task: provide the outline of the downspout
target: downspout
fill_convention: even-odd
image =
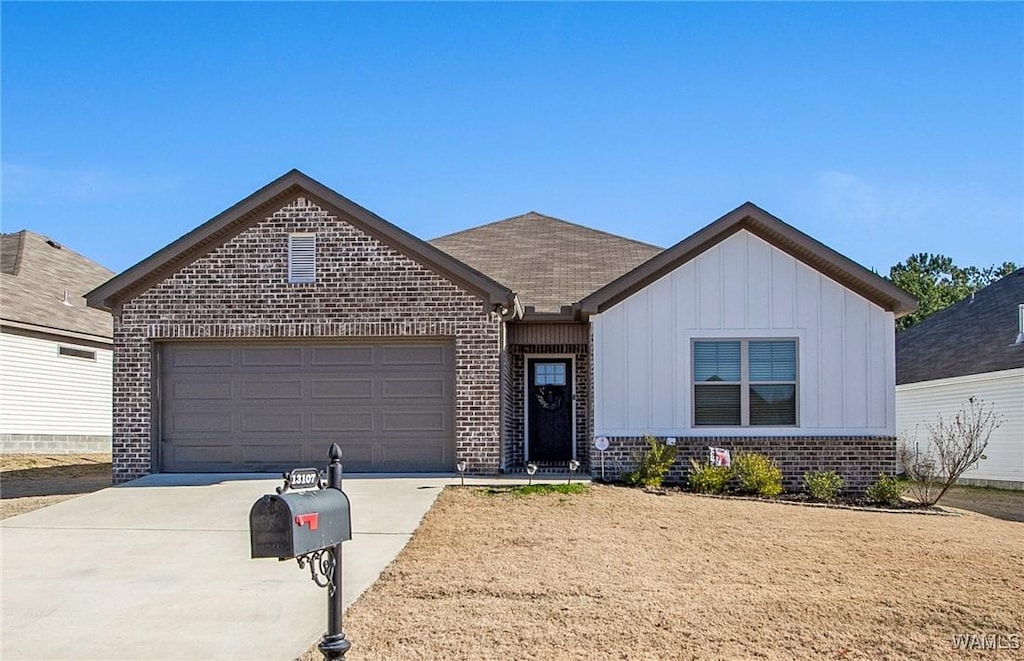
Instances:
[[[506,417],[508,413],[505,408],[506,402],[506,396],[509,385],[506,381],[508,362],[508,339],[507,323],[522,316],[522,307],[517,295],[513,294],[512,304],[508,306],[495,306],[494,313],[497,317],[499,324],[498,346],[499,352],[499,444],[500,452],[499,471],[504,473],[507,467],[506,456],[506,442],[507,426]]]

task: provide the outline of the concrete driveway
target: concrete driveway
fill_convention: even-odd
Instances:
[[[295,561],[253,560],[249,557],[248,511],[255,501],[281,483],[281,478],[262,475],[156,475],[84,496],[0,522],[0,549],[2,553],[0,655],[5,661],[28,659],[134,660],[140,658],[174,660],[222,659],[282,661],[295,658],[320,637],[326,627],[326,591],[317,587]],[[405,545],[445,484],[454,483],[451,477],[355,475],[345,477],[344,488],[352,503],[353,540],[344,544],[344,589],[346,606],[356,600]]]

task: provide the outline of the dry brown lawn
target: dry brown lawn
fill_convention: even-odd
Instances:
[[[0,454],[0,519],[8,518],[110,486],[111,482],[111,454],[79,454],[57,455],[23,454]]]
[[[953,635],[968,633],[996,634],[1004,645],[1024,640],[1024,525],[972,513],[959,516],[864,512],[701,497],[682,493],[659,495],[618,487],[594,486],[585,495],[493,496],[478,488],[449,488],[442,494],[405,550],[346,614],[345,627],[353,646],[348,659],[805,659],[900,659],[1023,658],[1024,649],[968,653],[954,649]],[[312,649],[302,659],[319,660]]]

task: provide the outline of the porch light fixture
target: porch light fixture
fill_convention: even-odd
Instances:
[[[575,460],[571,460],[568,465],[569,471],[568,484],[571,484],[572,477],[574,472],[579,469],[579,461]]]
[[[532,486],[532,479],[533,475],[537,472],[538,468],[536,464],[532,463],[528,463],[526,466],[526,471],[529,477],[528,484]]]
[[[460,475],[460,485],[464,487],[464,474],[467,468],[467,461],[464,459],[462,459],[457,462],[456,467]]]

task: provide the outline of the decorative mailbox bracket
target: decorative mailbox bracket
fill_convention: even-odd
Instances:
[[[351,539],[351,517],[348,497],[342,490],[342,451],[336,443],[330,447],[326,483],[316,468],[296,469],[284,474],[284,485],[276,489],[276,494],[265,495],[253,505],[250,514],[251,558],[296,559],[301,570],[309,567],[312,581],[328,590],[328,614],[327,631],[318,647],[327,661],[343,660],[351,645],[343,633],[342,618],[344,610],[342,584],[342,543]]]

